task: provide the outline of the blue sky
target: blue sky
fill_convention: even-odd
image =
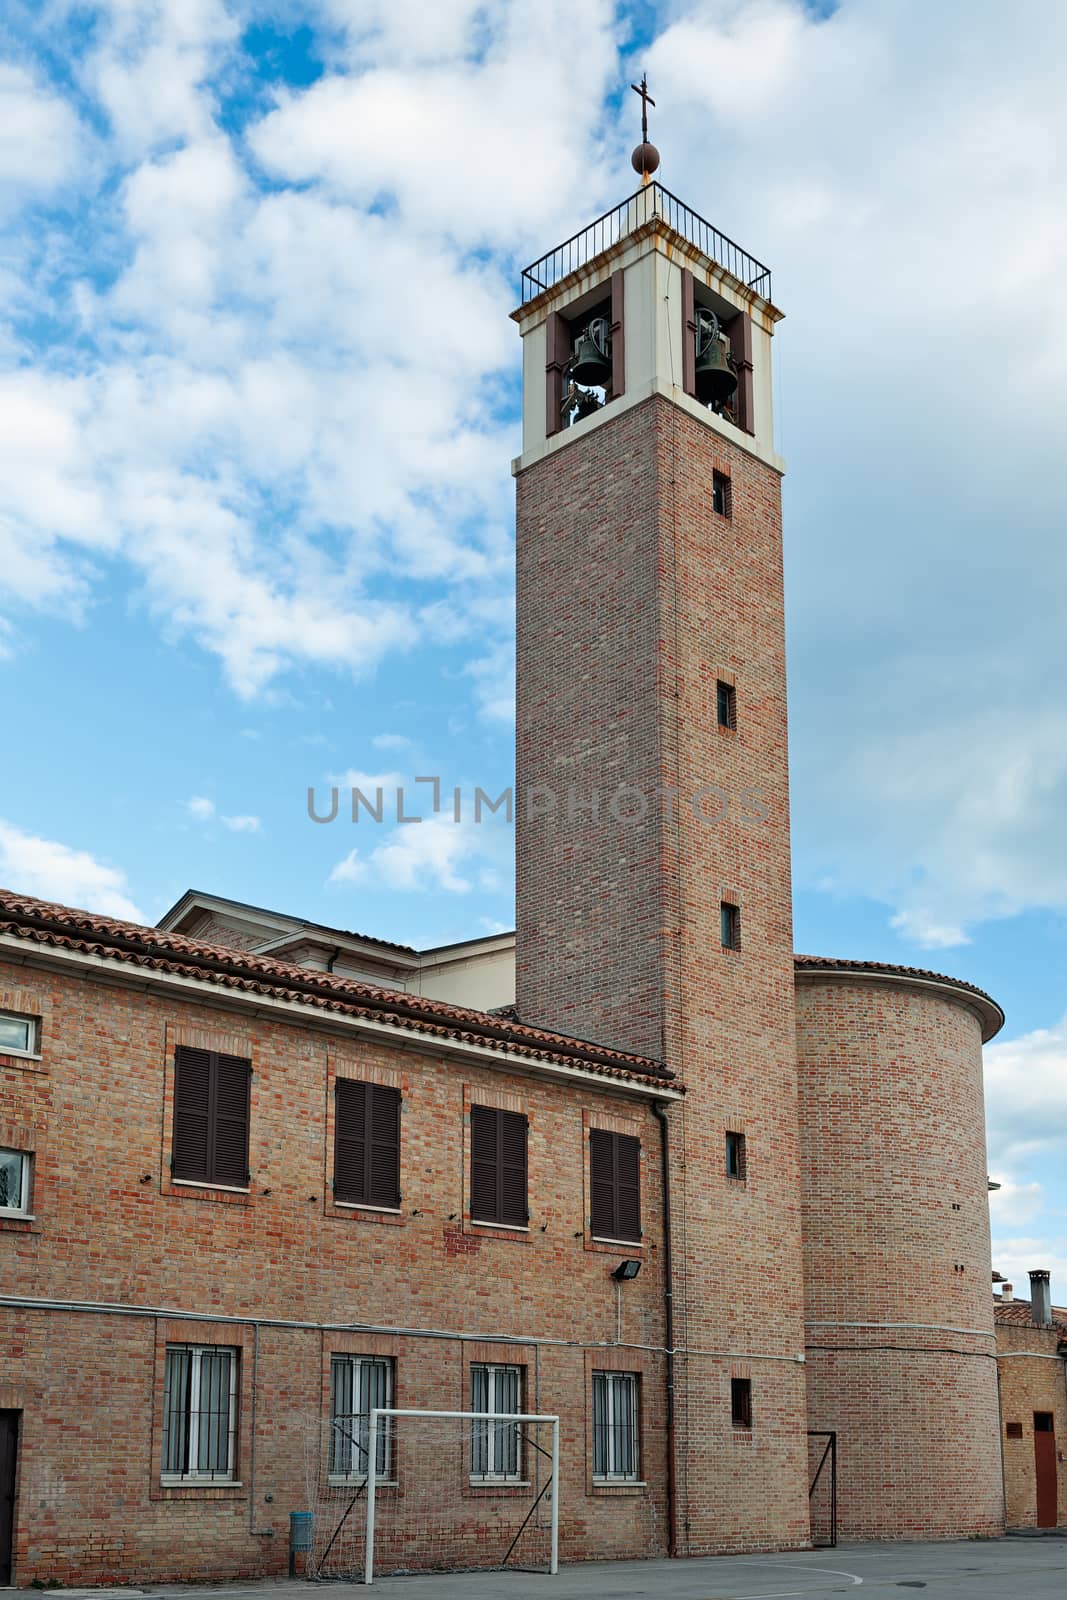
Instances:
[[[1067,551],[1061,439],[1067,352],[1067,117],[1056,69],[1067,45],[1067,16],[1053,0],[1022,0],[1006,60],[1002,8],[986,1],[683,0],[615,6],[604,0],[275,0],[12,0],[0,22],[0,691],[10,760],[0,816],[0,879],[32,892],[153,920],[189,885],[423,945],[512,925],[510,841],[504,828],[313,826],[305,814],[307,786],[438,773],[445,784],[498,791],[512,780],[512,491],[508,462],[518,449],[518,341],[509,318],[522,265],[628,192],[637,110],[628,82],[648,68],[666,185],[772,266],[780,305],[778,402],[786,497],[797,947],[946,969],[990,988],[1010,1017],[987,1068],[998,1267],[1025,1283],[1026,1267],[1046,1264],[1067,1301],[1067,845],[1067,707],[1061,665]]]

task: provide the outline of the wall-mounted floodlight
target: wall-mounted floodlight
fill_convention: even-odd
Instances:
[[[611,1276],[617,1281],[629,1281],[635,1279],[639,1274],[642,1263],[637,1259],[623,1259],[614,1270]]]

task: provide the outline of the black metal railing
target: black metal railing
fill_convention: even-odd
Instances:
[[[529,302],[600,253],[652,219],[660,219],[765,299],[771,300],[771,270],[679,200],[655,180],[524,269],[522,276],[522,305]]]

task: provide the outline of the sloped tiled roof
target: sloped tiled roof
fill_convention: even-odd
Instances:
[[[994,1298],[994,1311],[995,1323],[1007,1325],[1033,1327],[1031,1302],[1014,1299],[1007,1302]],[[1053,1328],[1067,1338],[1067,1308],[1052,1307]]]
[[[983,1041],[991,1038],[1004,1023],[1004,1014],[998,1003],[982,989],[968,982],[930,970],[896,965],[882,962],[803,955],[795,955],[794,960],[796,972],[835,972],[854,973],[860,976],[867,974],[877,978],[902,978],[953,989],[961,992],[961,999],[971,995],[977,1003],[975,1008],[983,1018]]]
[[[501,1048],[518,1057],[574,1065],[621,1082],[660,1082],[681,1089],[673,1073],[660,1062],[497,1016],[315,970],[272,958],[203,943],[185,936],[106,917],[0,890],[0,934],[55,948],[72,950],[129,966],[192,978],[235,992],[268,996],[315,1007],[327,1013],[375,1019],[417,1034]]]

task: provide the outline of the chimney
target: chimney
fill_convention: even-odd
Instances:
[[[1031,1285],[1031,1313],[1034,1324],[1040,1326],[1050,1326],[1052,1322],[1052,1315],[1050,1281],[1050,1273],[1046,1270],[1034,1270],[1029,1273]]]
[[[1004,1281],[1001,1286],[1001,1293],[1000,1297],[1002,1302],[1012,1302],[1013,1298],[1013,1287],[1011,1283]]]

